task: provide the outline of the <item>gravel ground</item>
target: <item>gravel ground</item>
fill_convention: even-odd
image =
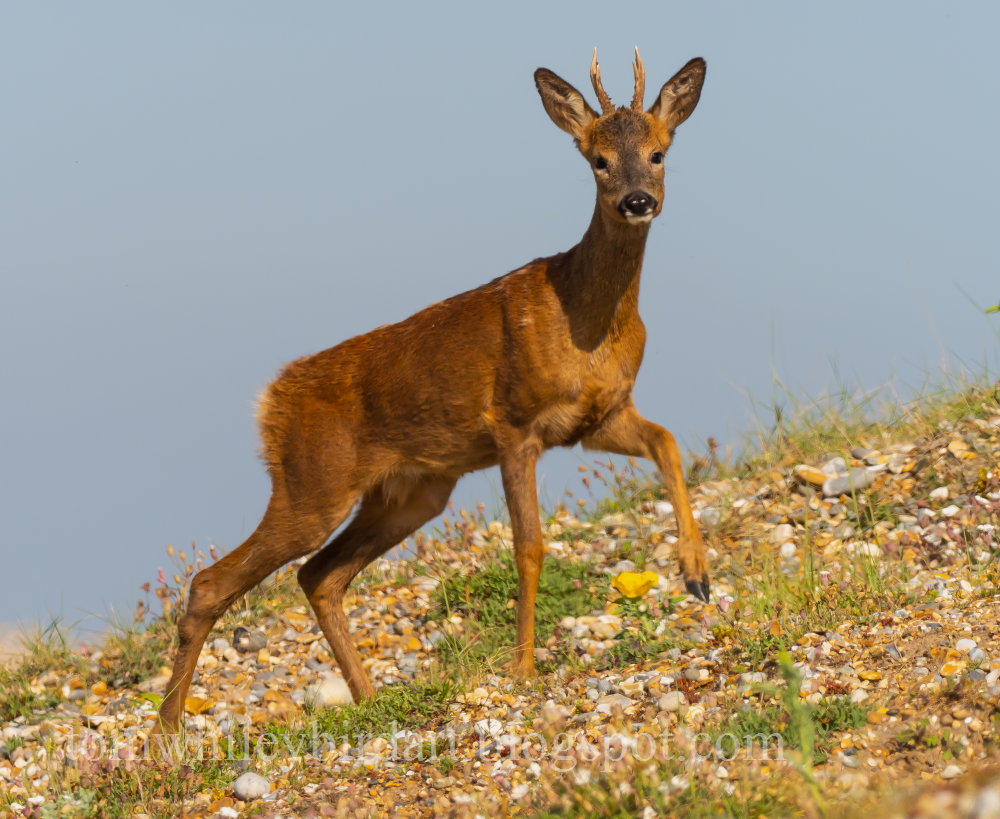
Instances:
[[[248,741],[246,759],[227,760],[210,776],[191,763],[158,769],[195,771],[179,805],[140,757],[168,671],[166,652],[158,673],[134,686],[92,679],[121,659],[98,651],[72,670],[52,668],[31,676],[32,689],[52,695],[50,708],[14,717],[0,727],[0,808],[15,816],[85,815],[298,816],[681,815],[860,815],[876,808],[886,816],[1000,816],[1000,629],[998,552],[1000,517],[1000,409],[987,402],[974,416],[942,424],[915,439],[862,447],[805,463],[793,458],[697,486],[692,497],[709,545],[714,587],[710,606],[685,596],[675,569],[673,510],[655,492],[589,517],[563,509],[547,523],[547,573],[567,579],[566,591],[549,595],[553,626],[536,653],[543,674],[528,684],[507,677],[503,653],[461,664],[461,646],[481,644],[495,626],[475,580],[502,566],[511,533],[503,523],[461,515],[440,536],[416,543],[417,559],[405,565],[381,560],[346,604],[353,634],[387,709],[364,723],[342,715],[357,715],[308,608],[287,590],[291,571],[275,583],[261,619],[235,614],[208,640],[186,705],[188,737],[204,754],[233,757],[233,747]],[[586,478],[610,480],[619,501],[635,490],[632,480],[598,468]],[[454,595],[443,609],[443,588]]]

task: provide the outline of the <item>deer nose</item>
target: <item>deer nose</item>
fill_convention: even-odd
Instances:
[[[644,216],[652,213],[655,209],[657,203],[655,198],[642,191],[634,191],[625,196],[619,206],[619,210],[625,215]]]

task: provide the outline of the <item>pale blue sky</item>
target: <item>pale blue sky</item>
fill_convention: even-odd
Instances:
[[[599,45],[606,86],[618,102],[631,97],[631,46],[643,50],[651,92],[693,55],[708,59],[708,76],[699,109],[681,129],[668,159],[667,207],[651,232],[641,298],[650,339],[636,394],[639,408],[694,446],[708,435],[734,442],[752,425],[751,395],[768,399],[773,369],[793,388],[815,394],[841,379],[868,387],[893,379],[904,389],[940,371],[994,360],[998,325],[979,310],[1000,298],[996,238],[1000,116],[1000,7],[987,3],[630,3],[372,4],[225,2],[206,4],[8,4],[0,26],[2,194],[0,198],[0,433],[3,456],[0,621],[131,608],[142,582],[153,578],[167,543],[235,546],[255,527],[269,487],[257,456],[252,400],[283,362],[331,345],[577,242],[593,208],[592,176],[567,137],[548,121],[533,86],[532,71],[544,64],[587,93],[590,51]],[[541,467],[550,499],[577,482],[578,452],[547,456]],[[495,474],[460,483],[458,501],[495,503]]]

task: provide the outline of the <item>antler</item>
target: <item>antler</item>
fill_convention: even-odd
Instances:
[[[645,86],[645,71],[637,46],[635,48],[635,59],[633,65],[635,80],[635,88],[633,98],[631,104],[631,109],[640,112],[643,110],[643,101]]]
[[[595,46],[591,69],[591,78],[593,86],[602,110],[602,115],[607,115],[615,110],[614,106],[608,94],[604,89],[601,81],[599,65],[597,59],[597,50]]]

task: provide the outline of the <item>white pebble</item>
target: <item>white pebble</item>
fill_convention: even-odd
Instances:
[[[719,522],[720,518],[720,514],[719,510],[713,507],[706,507],[700,510],[693,510],[694,517],[706,525],[713,526]]]
[[[308,708],[324,708],[345,705],[353,703],[353,697],[348,686],[342,677],[327,674],[320,680],[306,687],[305,691],[304,702]]]
[[[673,712],[678,711],[681,707],[687,703],[685,695],[679,691],[671,691],[661,696],[658,701],[657,705],[661,711]]]
[[[876,558],[881,555],[881,549],[877,544],[868,542],[859,543],[856,549],[857,553],[867,557]]]
[[[521,783],[513,787],[510,792],[510,797],[512,801],[518,801],[528,794],[529,787],[527,783]]]
[[[820,466],[821,471],[833,477],[845,474],[849,471],[845,460],[841,457],[835,457]]]
[[[869,698],[867,692],[860,688],[854,690],[850,696],[850,701],[855,704],[861,703]]]
[[[941,511],[941,515],[948,517],[954,517],[961,509],[956,505],[952,504],[943,508]]]
[[[498,737],[503,731],[503,725],[499,720],[492,718],[482,719],[474,723],[474,730],[481,736]]]
[[[940,486],[931,491],[929,496],[932,500],[941,501],[947,500],[949,496],[949,489],[945,486]]]
[[[796,555],[797,548],[794,542],[789,541],[782,544],[779,548],[779,552],[782,558],[787,559],[791,559]]]
[[[233,784],[233,792],[235,797],[242,801],[251,801],[259,798],[270,792],[270,784],[268,780],[256,773],[248,772],[237,778]]]
[[[778,545],[790,540],[794,535],[794,527],[787,523],[777,524],[771,531],[769,536],[772,543]]]
[[[672,504],[666,501],[659,501],[654,504],[654,510],[657,517],[662,519],[673,516],[674,510]]]
[[[968,653],[977,647],[977,644],[974,640],[967,638],[957,640],[955,648],[959,651]]]
[[[953,764],[946,767],[941,774],[942,778],[947,779],[954,779],[962,774],[962,770],[956,765]]]

